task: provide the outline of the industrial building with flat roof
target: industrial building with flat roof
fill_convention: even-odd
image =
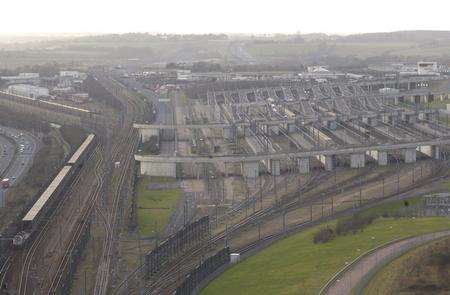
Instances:
[[[8,88],[8,92],[12,94],[23,96],[36,99],[42,97],[49,97],[49,91],[47,88],[41,87],[25,84],[17,84],[15,85],[10,85]]]

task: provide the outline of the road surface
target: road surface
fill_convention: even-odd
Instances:
[[[7,127],[0,126],[0,142],[2,153],[0,156],[0,174],[1,178],[9,178],[11,185],[17,184],[23,177],[31,166],[34,157],[39,147],[39,140],[27,132]]]
[[[444,231],[442,232],[432,233],[409,238],[396,241],[376,249],[362,257],[348,267],[343,269],[340,274],[333,278],[328,284],[328,288],[324,289],[320,294],[337,295],[351,294],[352,290],[359,285],[362,280],[380,266],[389,261],[397,257],[412,248],[430,241],[446,236],[450,236],[450,231]]]
[[[10,164],[13,160],[13,158],[16,152],[16,147],[14,143],[7,137],[0,133],[0,177],[2,177],[6,171],[6,170]]]

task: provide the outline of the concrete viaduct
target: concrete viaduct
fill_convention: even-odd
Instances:
[[[271,173],[275,175],[280,175],[280,161],[284,159],[293,159],[297,160],[298,168],[300,173],[308,173],[310,170],[310,162],[311,158],[317,158],[324,166],[325,170],[330,170],[334,169],[335,157],[338,155],[349,155],[351,168],[356,168],[365,167],[366,157],[374,158],[380,166],[388,165],[388,154],[396,151],[400,151],[404,159],[405,163],[412,163],[416,161],[416,152],[418,151],[434,159],[440,159],[441,156],[440,147],[445,145],[450,144],[450,137],[444,137],[436,140],[399,143],[391,144],[340,148],[291,152],[265,153],[254,155],[249,154],[216,156],[212,157],[204,156],[180,156],[158,155],[154,156],[144,155],[135,155],[135,160],[140,162],[141,169],[141,173],[154,176],[163,176],[176,177],[176,165],[180,163],[194,163],[198,164],[209,163],[240,163],[242,168],[242,174],[247,177],[252,178],[259,176],[259,162],[264,161],[270,161]]]

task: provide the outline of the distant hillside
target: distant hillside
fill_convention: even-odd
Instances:
[[[207,40],[227,40],[228,36],[225,34],[164,34],[139,33],[127,33],[123,34],[109,34],[92,36],[88,36],[76,38],[71,41],[74,42],[79,42],[83,43],[88,42],[96,43],[101,42],[109,43],[112,42],[116,43],[143,42],[178,41],[184,41]]]
[[[347,36],[329,35],[321,33],[305,34],[243,35],[210,34],[194,35],[135,33],[63,37],[56,40],[44,39],[26,43],[0,44],[0,63],[4,68],[55,62],[88,65],[101,63],[108,64],[121,64],[138,59],[141,64],[177,62],[191,62],[214,59],[225,64],[239,65],[251,63],[269,66],[289,65],[296,68],[315,63],[324,64],[336,68],[363,68],[370,64],[385,62],[415,62],[419,60],[435,60],[442,63],[450,63],[450,31],[398,31],[400,32],[356,34]]]
[[[340,41],[355,42],[394,42],[418,42],[441,41],[450,41],[450,31],[443,31],[421,30],[416,31],[402,31],[379,33],[373,33],[357,34],[341,37],[339,39]]]
[[[305,42],[288,43],[282,40],[268,39],[264,42],[248,41],[245,48],[251,55],[261,63],[293,63],[312,64],[316,63],[325,64],[335,68],[348,67],[365,67],[369,64],[374,64],[382,62],[415,62],[419,60],[434,60],[446,64],[450,63],[450,31],[398,31],[400,32],[376,33],[358,34],[346,36],[331,35],[326,37],[321,34],[301,35]]]

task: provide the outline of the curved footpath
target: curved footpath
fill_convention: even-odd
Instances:
[[[355,291],[355,287],[361,287],[368,277],[370,277],[377,270],[388,262],[396,258],[407,251],[415,247],[446,236],[450,236],[450,230],[401,239],[392,241],[368,251],[357,258],[342,269],[334,276],[332,277],[322,289],[319,294],[339,295],[350,294]]]

